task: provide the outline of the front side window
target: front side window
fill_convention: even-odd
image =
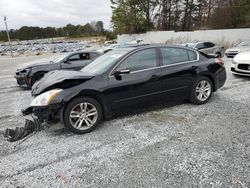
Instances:
[[[68,58],[68,61],[76,61],[80,60],[80,58],[79,54],[75,54],[77,55],[74,55]]]
[[[117,69],[127,69],[131,71],[137,71],[156,67],[156,52],[155,48],[151,48],[153,49],[148,49],[137,52],[133,54],[126,59],[119,65]]]
[[[188,53],[186,49],[178,48],[160,48],[162,56],[163,62],[163,66],[166,65],[177,64],[175,63],[185,62],[189,61],[189,57]]]

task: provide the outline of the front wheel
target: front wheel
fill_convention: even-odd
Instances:
[[[44,77],[45,73],[41,72],[40,72],[36,74],[35,74],[32,79],[31,83],[32,85],[30,86],[33,86],[36,82],[40,80]]]
[[[198,79],[197,79],[192,89],[192,91],[190,101],[194,104],[200,105],[203,104],[207,103],[211,97],[213,92],[213,85],[210,79],[206,77],[202,77]]]
[[[66,107],[63,113],[62,122],[66,128],[67,128],[72,132],[76,134],[84,134],[93,131],[102,119],[102,108],[100,104],[95,99],[87,97],[83,97],[81,98],[77,98],[71,101]]]

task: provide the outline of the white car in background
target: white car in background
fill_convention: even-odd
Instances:
[[[250,76],[250,51],[246,52],[240,53],[234,57],[231,67],[231,72],[236,75],[249,76]]]
[[[242,52],[250,51],[250,41],[246,41],[242,42],[231,48],[227,49],[225,53],[228,58],[232,58],[236,56],[238,54]]]

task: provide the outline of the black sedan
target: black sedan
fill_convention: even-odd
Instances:
[[[51,60],[44,60],[41,62],[32,62],[25,65],[22,65],[22,67],[18,68],[15,73],[15,77],[17,81],[17,84],[24,87],[31,87],[34,83],[42,78],[47,72],[51,71],[64,69],[71,70],[80,70],[89,63],[102,54],[103,53],[96,52],[87,51],[83,52],[74,52],[61,55],[57,57],[50,61]]]
[[[126,107],[137,107],[144,103],[149,103],[157,101],[163,102],[176,97],[184,99],[188,99],[195,104],[204,104],[208,102],[214,92],[224,85],[226,78],[226,73],[222,59],[216,59],[189,48],[177,46],[159,45],[145,45],[147,46],[135,47],[118,48],[98,58],[80,71],[56,71],[49,73],[32,87],[32,95],[35,97],[31,103],[31,107],[24,111],[32,113],[39,118],[40,122],[50,122],[51,120],[60,119],[63,124],[72,132],[78,134],[86,133],[91,131],[99,124],[102,119],[111,117],[114,112]]]

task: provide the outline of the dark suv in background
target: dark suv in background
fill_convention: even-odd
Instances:
[[[17,69],[15,73],[15,77],[17,81],[18,85],[26,87],[31,87],[34,83],[42,78],[47,72],[55,70],[80,70],[88,64],[99,56],[103,54],[98,52],[92,51],[85,51],[83,52],[77,52],[67,53],[59,56],[55,58],[55,57],[51,60],[43,59],[39,61],[41,62],[31,62]]]

